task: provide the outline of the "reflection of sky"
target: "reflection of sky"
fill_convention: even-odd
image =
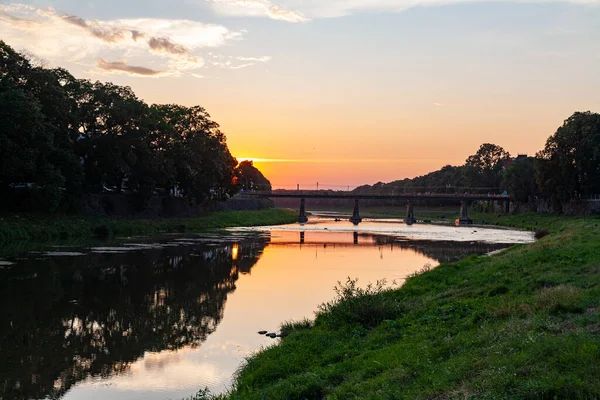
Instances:
[[[269,227],[255,227],[235,228],[231,230],[244,231],[278,231],[305,232],[305,238],[318,232],[358,232],[362,234],[370,234],[389,235],[412,240],[427,240],[469,242],[504,243],[510,244],[527,243],[534,241],[533,232],[502,229],[471,227],[467,226],[459,227],[438,225],[418,224],[410,226],[403,223],[399,220],[388,219],[386,223],[370,221],[366,220],[357,226],[347,221],[335,222],[331,220],[313,220],[304,225],[294,224],[285,226]]]
[[[134,363],[126,373],[105,380],[89,379],[70,390],[64,398],[69,400],[114,398],[122,400],[137,399],[179,399],[190,395],[207,385],[214,393],[227,389],[232,375],[248,355],[262,347],[272,345],[276,341],[257,334],[261,330],[276,331],[282,322],[313,317],[318,305],[333,298],[333,286],[349,277],[358,279],[362,286],[382,278],[401,283],[403,278],[428,263],[436,265],[435,261],[410,249],[402,249],[395,245],[377,245],[371,236],[359,236],[359,246],[353,246],[354,236],[352,232],[327,233],[323,232],[306,232],[304,245],[299,245],[299,232],[289,231],[272,231],[271,244],[265,248],[263,255],[248,274],[240,275],[234,292],[228,296],[222,321],[214,332],[197,348],[146,354],[143,358]]]

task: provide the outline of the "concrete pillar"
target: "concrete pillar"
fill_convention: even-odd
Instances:
[[[305,232],[300,232],[300,244],[304,244],[305,240]]]
[[[304,223],[308,222],[308,219],[306,215],[305,214],[305,200],[303,197],[301,200],[300,212],[298,220],[299,223]]]
[[[355,199],[355,201],[353,215],[350,219],[350,223],[351,221],[354,225],[358,225],[361,221],[362,223],[362,219],[359,214],[359,203],[358,199]]]
[[[353,241],[356,246],[358,243],[358,232],[353,232],[353,237],[354,241]]]
[[[415,223],[416,223],[416,218],[415,220],[414,213],[413,204],[411,200],[407,200],[406,211],[406,216],[404,221],[407,225],[411,225]]]
[[[473,222],[468,216],[468,205],[467,201],[461,201],[460,215],[458,219],[455,220],[456,227],[457,226],[471,225]]]

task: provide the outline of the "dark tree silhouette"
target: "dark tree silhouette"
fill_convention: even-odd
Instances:
[[[270,181],[254,166],[252,161],[242,161],[238,166],[238,184],[241,189],[248,190],[270,191],[272,188]]]
[[[139,99],[131,89],[113,84],[76,79],[63,69],[48,69],[34,65],[26,58],[0,40],[0,209],[27,211],[55,211],[62,205],[76,203],[81,194],[107,192],[128,192],[138,196],[142,205],[156,192],[169,193],[175,188],[192,202],[198,203],[230,198],[240,188],[234,183],[239,170],[237,161],[229,152],[225,136],[204,108],[175,105],[148,105]],[[262,176],[259,171],[254,171],[255,176]]]
[[[577,199],[590,194],[597,194],[600,190],[600,114],[589,112],[576,112],[566,120],[562,126],[558,128],[555,134],[548,138],[544,149],[537,153],[536,179],[545,197],[553,201],[557,209],[572,199]]]

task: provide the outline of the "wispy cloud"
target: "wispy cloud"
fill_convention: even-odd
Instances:
[[[80,17],[72,15],[62,15],[61,18],[66,22],[83,29],[92,36],[108,43],[116,43],[124,40],[126,33],[131,33],[125,29],[114,27],[102,27],[101,24],[96,21],[88,21]],[[51,18],[56,16],[55,12],[50,11],[45,13],[45,15]]]
[[[109,72],[125,73],[131,75],[137,75],[141,76],[154,77],[164,75],[166,71],[161,71],[155,70],[145,67],[128,65],[125,61],[121,61],[109,62],[103,59],[99,59],[97,63],[98,68],[104,71]]]
[[[400,12],[416,6],[431,6],[464,3],[472,3],[485,2],[489,0],[308,0],[304,1],[296,0],[280,0],[275,4],[268,0],[204,0],[210,3],[217,12],[229,15],[252,16],[266,16],[270,18],[293,22],[305,22],[311,19],[339,17],[364,12]],[[600,5],[600,0],[499,0],[505,2],[529,2],[533,3],[544,2],[557,2],[588,5]]]
[[[265,16],[272,19],[295,23],[300,22],[306,22],[310,20],[303,14],[297,11],[272,3],[268,0],[207,0],[218,12],[230,15],[245,16]]]
[[[252,66],[255,64],[253,63],[245,63],[247,64],[242,64],[228,67],[231,69],[240,69]]]
[[[234,70],[239,69],[246,68],[254,65],[258,63],[264,63],[269,61],[273,58],[269,56],[254,57],[238,56],[236,57],[232,56],[228,56],[217,54],[211,53],[207,54],[209,55],[208,63],[213,66],[221,68],[230,69]]]
[[[236,60],[244,61],[259,62],[266,62],[271,60],[271,57],[269,56],[264,56],[262,57],[235,57]]]
[[[0,4],[0,38],[16,49],[24,49],[40,57],[54,65],[68,66],[69,62],[85,65],[93,65],[97,68],[96,72],[114,72],[125,73],[136,76],[153,76],[180,75],[187,71],[192,71],[207,66],[201,54],[203,49],[221,47],[229,42],[243,39],[244,32],[232,31],[222,25],[206,24],[190,20],[142,19],[93,20],[62,13],[52,8],[39,8],[31,5],[19,4]],[[126,57],[128,61],[109,62],[104,60],[121,60]]]

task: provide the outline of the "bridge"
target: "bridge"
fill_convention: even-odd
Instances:
[[[406,201],[406,214],[404,222],[409,225],[413,224],[417,221],[414,216],[414,207],[413,202],[417,200],[452,200],[461,202],[459,217],[456,220],[456,226],[469,225],[473,222],[468,216],[468,203],[475,201],[494,201],[504,203],[506,212],[508,213],[511,199],[510,195],[481,194],[477,194],[417,193],[385,194],[364,194],[348,192],[314,191],[304,191],[298,190],[296,191],[275,192],[269,191],[249,192],[243,193],[244,196],[264,198],[296,198],[300,199],[300,211],[298,219],[298,223],[306,223],[308,220],[305,209],[305,203],[306,199],[350,199],[354,200],[354,207],[353,214],[349,221],[357,225],[362,221],[359,211],[359,200],[402,200]]]

